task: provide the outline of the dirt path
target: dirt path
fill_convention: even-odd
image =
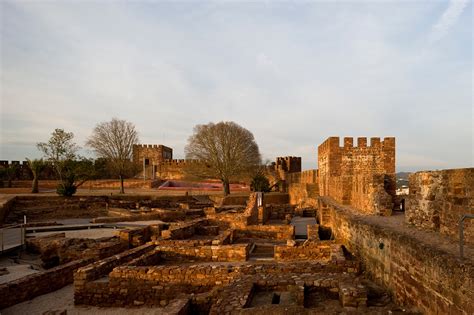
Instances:
[[[68,315],[88,315],[92,314],[113,315],[127,315],[150,314],[163,314],[163,309],[142,307],[138,308],[105,308],[85,306],[74,306],[74,298],[73,285],[71,284],[61,289],[48,294],[39,296],[29,301],[23,302],[2,310],[0,312],[3,315],[40,315],[48,311],[59,311],[66,310]]]

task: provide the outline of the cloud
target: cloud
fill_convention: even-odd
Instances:
[[[426,49],[426,40],[439,13],[439,3],[424,1],[409,4],[392,2],[359,4],[319,2],[309,3],[246,3],[240,2],[195,4],[160,2],[38,2],[0,1],[2,7],[1,106],[0,159],[17,159],[27,156],[28,146],[23,140],[33,143],[47,139],[53,128],[61,127],[76,134],[78,144],[82,144],[96,123],[115,116],[135,123],[143,143],[161,143],[173,147],[175,157],[184,157],[184,147],[194,125],[231,119],[253,132],[264,157],[273,160],[276,156],[301,155],[306,167],[316,168],[316,147],[329,136],[397,136],[397,154],[409,153],[422,158],[400,160],[402,166],[416,164],[423,168],[438,167],[438,159],[446,162],[446,167],[459,167],[472,162],[472,138],[466,130],[472,130],[471,77],[472,73],[471,36],[464,28],[472,23],[468,14],[457,15],[459,27],[450,29],[452,40],[447,51],[445,43]],[[37,150],[31,145],[31,155]]]
[[[443,38],[448,32],[450,28],[454,25],[461,15],[468,4],[469,0],[451,0],[448,7],[444,12],[435,25],[433,25],[432,30],[430,36],[430,42],[433,43]]]

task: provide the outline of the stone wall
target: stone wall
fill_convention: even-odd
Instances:
[[[207,219],[198,219],[188,222],[180,223],[175,225],[171,227],[167,230],[163,230],[161,234],[164,239],[186,239],[191,237],[196,234],[196,230],[199,226],[203,225],[207,225],[208,223]]]
[[[339,137],[330,137],[318,147],[319,191],[321,196],[328,196],[345,205],[351,205],[360,211],[370,214],[390,215],[392,210],[395,197],[396,184],[395,173],[395,138],[386,138],[382,141],[378,138],[371,138],[370,146],[367,145],[367,138],[357,138],[357,146],[353,147],[353,138],[344,138],[343,148],[339,144]]]
[[[459,221],[464,214],[474,214],[474,168],[467,168],[463,169],[456,169],[437,171],[418,172],[410,175],[409,182],[409,195],[406,206],[406,222],[422,228],[429,229],[451,237],[455,239],[459,239]],[[464,238],[465,242],[474,244],[474,220],[464,220]]]
[[[218,206],[237,205],[247,206],[249,198],[249,194],[242,194],[234,195],[232,194],[224,197],[220,196],[212,195],[208,197]],[[265,204],[285,204],[289,203],[289,195],[285,193],[272,192],[270,193],[264,193]]]
[[[184,246],[159,246],[157,249],[160,253],[162,259],[171,260],[179,262],[192,261],[209,261],[221,262],[242,261],[246,261],[248,258],[250,244],[234,244],[232,245],[216,245],[192,247]]]
[[[92,223],[107,223],[137,221],[156,220],[160,220],[166,222],[172,222],[186,219],[186,212],[178,209],[163,209],[153,208],[148,212],[128,214],[128,215],[113,216],[92,218]]]
[[[21,302],[33,299],[34,297],[55,291],[73,282],[73,272],[77,269],[90,263],[93,259],[81,259],[45,271],[28,275],[19,279],[2,284],[0,284],[0,309],[2,309]]]
[[[291,225],[250,225],[242,229],[235,229],[234,232],[233,239],[244,238],[260,238],[278,240],[285,240],[294,239],[295,227]]]
[[[128,244],[121,242],[119,238],[113,237],[98,239],[65,238],[65,233],[53,233],[55,234],[26,239],[26,245],[28,250],[34,253],[39,253],[44,268],[49,268],[76,260],[83,259],[102,259],[121,252],[127,248]]]
[[[156,165],[155,170],[157,178],[171,180],[177,180],[185,178],[185,169],[188,165],[188,163],[193,163],[193,161],[184,160],[179,158],[178,160],[174,159],[175,160],[166,160]]]
[[[159,266],[138,266],[131,261],[126,265],[116,267],[109,273],[108,279],[96,281],[101,275],[87,278],[84,273],[85,269],[91,270],[90,266],[81,269],[75,275],[74,281],[75,289],[75,304],[83,304],[99,306],[137,306],[142,305],[167,306],[171,300],[178,298],[184,294],[197,294],[209,292],[209,298],[216,300],[216,292],[242,276],[247,277],[255,277],[259,275],[286,275],[290,273],[312,274],[317,282],[325,286],[338,284],[321,276],[321,272],[334,273],[358,273],[352,266],[322,263],[318,262],[300,262],[254,265],[256,264],[243,264],[235,265],[227,264],[209,265],[211,264],[172,266],[163,265]],[[222,297],[229,297],[233,295],[223,294]],[[291,282],[299,279],[296,275]],[[242,291],[234,289],[234,294]],[[102,262],[93,265],[97,268]],[[345,278],[342,274],[339,278]]]
[[[321,202],[325,204],[323,208],[326,213],[321,224],[332,229],[337,241],[342,242],[350,252],[360,259],[366,272],[377,282],[389,289],[395,298],[396,302],[402,305],[414,305],[427,314],[474,314],[474,285],[471,278],[474,273],[474,265],[469,262],[461,262],[458,257],[422,242],[407,233],[402,233],[395,227],[381,226],[371,221],[369,217],[355,215],[329,198],[321,198]]]
[[[319,195],[319,188],[318,184],[319,180],[318,175],[318,170],[314,169],[312,170],[307,170],[302,172],[292,173],[287,175],[286,180],[287,189],[289,196],[289,203],[293,205],[297,205],[303,207],[308,206],[317,207],[317,199]]]
[[[9,204],[7,208],[1,207],[5,220],[0,223],[12,223],[23,222],[23,216],[26,215],[28,222],[52,220],[56,219],[79,218],[104,217],[108,215],[107,208],[114,208],[137,209],[141,207],[156,208],[178,208],[180,203],[185,202],[191,202],[196,201],[190,196],[161,196],[133,195],[120,196],[116,195],[112,196],[74,196],[70,197],[54,196],[16,196]]]
[[[327,261],[331,260],[332,254],[333,251],[340,250],[340,245],[335,244],[334,241],[318,241],[316,242],[310,241],[303,244],[298,244],[294,246],[282,245],[276,245],[274,248],[274,256],[275,260],[280,261],[305,260],[312,260]]]
[[[278,205],[272,204],[266,206],[267,216],[268,214],[267,218],[273,220],[285,220],[288,216],[293,216],[295,212],[295,207],[289,204],[282,205]]]

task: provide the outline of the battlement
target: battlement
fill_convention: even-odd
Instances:
[[[169,160],[165,160],[159,163],[159,165],[166,166],[184,166],[191,163],[197,163],[200,161],[193,159],[173,159]]]
[[[291,173],[298,172],[302,171],[301,170],[301,157],[289,156],[285,156],[287,157],[277,157],[274,166],[275,170],[280,171]]]
[[[28,161],[24,161],[20,162],[21,161],[16,161],[0,160],[0,167],[3,168],[7,168],[12,166],[16,166],[21,168],[24,167],[28,167]]]
[[[340,137],[328,137],[322,144],[318,146],[318,154],[325,154],[329,152],[335,152],[340,149],[351,149],[374,148],[386,148],[395,149],[395,137],[385,137],[382,142],[380,137],[370,137],[370,144],[368,144],[367,137],[359,137],[355,138],[351,137],[344,137],[341,145]],[[357,142],[358,145],[354,146],[354,138]]]
[[[322,196],[329,196],[344,204],[348,204],[371,213],[390,213],[390,201],[395,195],[395,137],[386,137],[382,140],[378,137],[370,137],[370,144],[367,137],[360,137],[356,138],[348,137],[341,138],[337,137],[330,137],[318,147],[319,189]],[[385,196],[385,201],[378,200],[379,196]],[[383,203],[385,207],[381,209]]]
[[[172,148],[163,145],[151,144],[134,144],[133,147],[135,149],[144,149],[146,148],[151,149],[157,149],[172,150]]]

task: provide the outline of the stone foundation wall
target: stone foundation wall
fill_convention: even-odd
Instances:
[[[224,197],[212,195],[208,197],[216,204],[220,206],[233,205],[238,205],[247,206],[249,198],[249,194],[241,195],[231,195],[233,194]],[[265,193],[264,196],[265,203],[270,204],[285,204],[289,203],[289,195],[285,193],[278,193],[272,192],[274,193]]]
[[[294,206],[288,204],[286,205],[276,205],[270,204],[272,205],[267,205],[268,218],[270,219],[274,219],[283,220],[287,218],[287,215],[293,216],[295,211]]]
[[[162,259],[177,261],[177,262],[192,261],[213,261],[220,262],[243,261],[247,261],[250,247],[248,244],[235,244],[233,245],[217,245],[193,247],[183,246],[160,246],[156,249],[160,251]]]
[[[130,195],[124,196],[75,196],[71,197],[51,196],[40,196],[16,196],[13,200],[9,202],[8,207],[2,207],[3,215],[5,219],[0,224],[23,223],[23,216],[26,215],[28,222],[73,218],[80,218],[103,217],[108,215],[107,208],[114,208],[137,209],[141,207],[156,208],[178,208],[180,202],[197,202],[190,196],[146,196],[140,195],[134,196]]]
[[[474,314],[474,285],[471,278],[474,273],[474,264],[467,262],[460,263],[458,256],[452,255],[419,241],[408,234],[400,232],[395,228],[382,227],[370,221],[370,217],[356,216],[333,201],[327,198],[322,198],[323,207],[327,213],[322,225],[331,227],[336,239],[344,244],[348,250],[360,259],[366,272],[377,282],[390,290],[399,304],[404,305],[414,305],[427,314]]]
[[[319,225],[317,224],[313,224],[315,225],[307,225],[307,239],[311,241],[318,241],[320,240],[319,235]]]
[[[171,227],[167,230],[162,230],[161,234],[164,239],[186,239],[191,237],[196,234],[196,229],[202,225],[207,225],[208,221],[205,219],[199,219],[189,222],[181,223]]]
[[[167,306],[171,300],[176,299],[181,293],[200,293],[209,292],[209,298],[214,299],[216,292],[242,276],[255,277],[261,274],[278,275],[292,273],[304,274],[339,273],[347,272],[352,273],[359,272],[351,266],[310,262],[293,262],[289,263],[265,264],[257,265],[253,264],[233,265],[225,264],[211,265],[165,266],[134,266],[130,264],[114,268],[109,274],[108,280],[100,281],[94,281],[98,277],[92,277],[88,280],[76,274],[75,279],[75,304],[83,304],[99,306],[137,306],[142,305]],[[330,285],[334,282],[319,275],[315,279],[322,285]],[[240,288],[235,293],[241,292]],[[221,296],[230,296],[225,294]]]
[[[410,175],[409,182],[409,195],[406,206],[406,222],[413,225],[435,231],[451,237],[455,239],[459,239],[459,221],[464,214],[474,214],[474,168],[422,172],[418,172]],[[474,244],[474,220],[464,220],[464,239],[466,243]]]
[[[338,246],[332,241],[320,241],[318,242],[306,242],[303,244],[294,246],[280,245],[276,245],[274,248],[275,253],[274,256],[275,260],[280,261],[303,260],[312,260],[327,261],[331,260],[332,252],[339,249],[340,251],[340,245]]]
[[[186,215],[185,211],[180,210],[176,209],[171,210],[163,209],[159,209],[153,208],[150,212],[144,213],[137,213],[126,215],[105,217],[101,217],[93,218],[92,221],[94,223],[109,223],[129,221],[137,221],[156,220],[160,220],[166,222],[172,222],[186,219]]]
[[[156,245],[150,244],[146,244],[135,248],[118,254],[88,265],[77,270],[74,275],[74,279],[75,289],[79,292],[86,288],[84,286],[89,282],[93,281],[108,274],[112,269],[128,262],[139,257],[148,252],[153,251]]]
[[[295,230],[294,226],[288,225],[250,225],[242,229],[235,229],[234,232],[233,239],[244,238],[262,238],[278,240],[285,240],[294,239]]]
[[[73,282],[73,272],[77,269],[90,263],[93,259],[81,259],[48,270],[43,272],[35,273],[7,283],[0,284],[0,309],[2,309],[21,302],[33,299],[34,297],[55,291]]]

